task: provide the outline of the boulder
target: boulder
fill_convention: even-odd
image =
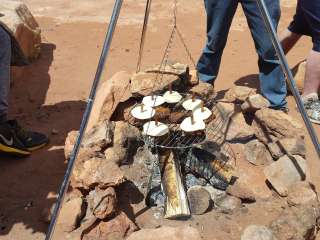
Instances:
[[[272,109],[267,108],[259,110],[255,113],[255,118],[252,125],[255,131],[256,137],[262,142],[266,144],[271,143],[269,142],[274,142],[278,139],[289,138],[293,138],[300,137],[304,135],[304,130],[303,125],[292,117],[285,113],[281,111],[274,110]]]
[[[258,166],[262,165],[266,165],[273,162],[272,159],[272,158],[268,150],[265,145],[258,140],[255,139],[247,143],[244,148],[244,151],[247,161],[254,165]]]
[[[1,12],[0,15],[0,25],[4,27],[15,39],[19,46],[25,58],[30,62],[38,58],[40,54],[41,50],[41,30],[38,24],[25,4],[21,1],[1,0],[0,5]],[[15,65],[16,58],[15,54],[13,54],[13,61]]]
[[[107,161],[111,161],[118,165],[119,166],[124,164],[127,160],[127,154],[128,156],[127,148],[121,147],[123,146],[116,145],[116,146],[106,149],[104,153]]]
[[[97,147],[97,146],[102,150],[106,148],[112,144],[113,136],[115,125],[113,122],[106,121],[96,126],[95,126],[88,131],[86,133],[82,142],[82,146],[86,148],[93,147],[93,146]]]
[[[124,178],[123,174],[118,165],[111,161],[107,161],[102,155],[98,157],[93,157],[85,160],[80,162],[78,158],[72,174],[71,182],[71,186],[75,188],[86,189],[92,189],[97,186],[104,188],[116,186],[124,182]]]
[[[288,195],[290,187],[301,181],[306,179],[306,175],[307,167],[306,160],[301,157],[296,155],[292,157],[284,156],[277,161],[266,167],[265,166],[264,172],[267,179],[280,196],[284,197]]]
[[[211,197],[209,193],[204,187],[198,186],[194,186],[190,188],[189,188],[187,192],[187,196],[188,196],[190,210],[191,214],[196,215],[201,215],[203,214],[210,208],[211,204]]]
[[[236,197],[228,195],[225,196],[225,197],[218,199],[214,202],[214,205],[218,211],[223,213],[230,214],[231,214],[238,210],[242,207],[242,203],[240,199]]]
[[[241,237],[241,240],[277,240],[277,239],[273,234],[273,233],[270,229],[265,226],[257,225],[249,225],[244,231]]]
[[[243,86],[233,86],[233,87],[229,89],[226,93],[223,99],[229,102],[244,102],[249,96],[254,95],[257,93],[256,89],[251,88]]]
[[[225,130],[226,140],[234,142],[235,141],[245,141],[253,137],[254,135],[254,131],[252,127],[246,123],[246,121],[242,113],[240,112],[235,112],[232,116],[229,121],[225,126]]]
[[[102,221],[99,222],[96,226],[92,228],[90,232],[86,233],[83,238],[83,240],[104,240],[109,239],[113,240],[118,239],[123,239],[131,233],[137,230],[137,226],[129,219],[125,213],[121,212],[116,216],[116,217],[108,220]]]
[[[204,99],[208,99],[213,97],[215,93],[213,85],[202,81],[200,81],[198,85],[195,86],[190,89],[190,92],[202,97]]]
[[[293,155],[299,155],[303,157],[307,156],[306,155],[306,150],[305,141],[303,137],[297,137],[293,138],[289,138],[279,139],[278,141],[269,143],[268,148],[271,154],[274,159],[278,159],[286,154]]]
[[[84,217],[85,211],[85,206],[83,203],[83,199],[79,197],[80,198],[75,198],[65,202],[62,207],[59,216],[57,223],[57,226],[63,230],[65,232],[70,232],[77,228],[79,226],[80,220]]]
[[[225,198],[227,194],[226,191],[223,191],[215,188],[210,185],[205,186],[204,188],[210,195],[212,201],[215,202],[219,200],[220,199]]]
[[[169,84],[172,84],[173,89],[179,89],[181,85],[182,80],[181,79],[178,75],[170,74],[160,74],[152,72],[141,72],[134,74],[131,78],[131,93],[135,96],[146,96],[150,95],[154,92],[165,89],[168,89]]]
[[[230,194],[245,200],[261,200],[268,201],[272,197],[272,193],[266,184],[266,179],[265,175],[263,171],[263,167],[258,167],[253,165],[247,161],[244,155],[244,149],[243,151],[244,146],[241,144],[233,145],[232,146],[238,154],[235,175],[237,179],[233,185],[232,190],[228,189]]]
[[[116,212],[117,208],[117,202],[116,193],[114,189],[115,188],[110,187],[106,189],[101,189],[97,187],[92,191],[91,191],[87,197],[88,208],[90,209],[95,217],[99,219],[103,219],[112,217]]]
[[[139,129],[125,122],[119,121],[120,122],[116,122],[114,133],[114,146],[118,145],[123,147],[127,147],[131,140],[136,141],[138,141],[140,137],[140,133]]]
[[[261,95],[260,94],[256,94],[248,97],[241,106],[242,111],[247,112],[254,112],[261,109],[270,107],[270,102],[265,98]]]
[[[235,112],[236,110],[235,104],[231,103],[222,102],[218,102],[216,106],[218,110],[221,115],[221,117],[225,120],[229,119]]]
[[[155,240],[153,239],[162,240],[169,240],[167,239],[174,240],[200,240],[202,239],[198,231],[194,228],[188,226],[176,228],[172,227],[162,226],[162,227],[155,229],[143,229],[130,235],[128,239],[126,240]]]
[[[305,205],[298,207],[292,207],[288,208],[281,212],[277,218],[273,221],[271,223],[269,227],[273,232],[275,236],[278,240],[312,240],[316,238],[318,223],[320,216],[319,205]]]
[[[227,193],[232,196],[239,198],[244,201],[249,202],[255,202],[256,200],[256,195],[252,191],[250,187],[250,184],[249,186],[244,184],[241,181],[237,180],[233,185],[229,185],[227,189]]]
[[[306,181],[302,182],[299,182],[291,187],[289,190],[287,201],[290,206],[294,206],[310,204],[314,203],[318,201],[318,199],[317,195],[315,191],[312,187],[310,183]]]
[[[209,123],[208,129],[208,137],[211,138],[211,134],[213,138],[217,138],[219,133],[221,135],[220,138],[224,138],[228,141],[234,142],[241,141],[246,141],[254,136],[254,131],[252,127],[248,125],[241,110],[237,108],[235,104],[222,102],[218,102],[216,106],[220,116],[221,120]],[[217,129],[214,131],[209,129]]]
[[[97,91],[95,100],[90,117],[87,127],[87,132],[94,126],[100,123],[110,119],[117,107],[119,103],[127,101],[131,97],[130,86],[130,79],[131,75],[125,71],[121,71],[112,76],[112,78],[102,82]]]

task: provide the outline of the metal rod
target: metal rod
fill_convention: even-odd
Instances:
[[[141,64],[143,53],[145,41],[146,33],[148,25],[149,18],[151,6],[152,0],[147,0],[145,14],[143,27],[141,37],[139,53],[138,57],[138,61],[137,65],[136,72],[139,72],[141,68]]]
[[[286,58],[282,47],[279,41],[277,34],[264,0],[256,0],[257,3],[266,26],[267,31],[268,31],[273,44],[280,61],[283,70],[288,80],[288,84],[296,102],[298,108],[302,117],[309,134],[313,143],[315,150],[320,158],[320,147],[318,138],[314,129],[308,117],[302,101],[298,90],[296,86],[294,78]]]
[[[95,77],[84,114],[80,128],[78,137],[69,161],[65,175],[61,186],[59,192],[58,198],[53,212],[52,217],[45,240],[51,240],[53,236],[56,224],[65,195],[68,188],[70,179],[74,166],[76,160],[80,149],[82,140],[87,126],[96,94],[103,71],[112,41],[115,30],[120,12],[122,6],[123,0],[116,0],[108,29],[100,58]]]

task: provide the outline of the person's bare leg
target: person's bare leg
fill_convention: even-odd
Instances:
[[[307,59],[306,72],[304,88],[302,96],[306,96],[313,93],[318,93],[318,92],[320,85],[320,52],[317,52],[313,50],[312,49]]]
[[[297,34],[292,32],[287,29],[286,29],[279,35],[279,39],[281,43],[285,54],[287,54],[294,46],[301,37],[301,35]]]

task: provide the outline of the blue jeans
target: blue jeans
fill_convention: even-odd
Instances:
[[[0,122],[6,121],[5,120],[7,115],[8,109],[8,96],[10,84],[10,76],[11,54],[11,39],[8,33],[0,26]]]
[[[222,55],[227,41],[228,35],[233,18],[239,3],[241,3],[243,9],[252,35],[259,58],[258,62],[260,74],[259,75],[261,92],[270,102],[272,107],[279,108],[286,106],[286,99],[287,91],[285,77],[283,73],[278,59],[262,18],[258,7],[255,0],[205,0],[205,6],[207,13],[207,42],[202,54],[197,65],[197,69],[201,80],[213,84],[218,74]],[[279,0],[265,0],[267,6],[275,27],[277,28],[281,13]],[[247,46],[239,45],[242,48]]]

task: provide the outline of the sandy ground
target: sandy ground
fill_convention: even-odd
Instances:
[[[11,115],[18,118],[24,125],[47,133],[51,139],[50,146],[35,153],[27,159],[16,159],[0,156],[0,193],[0,240],[29,240],[44,239],[47,226],[40,220],[41,210],[45,207],[51,206],[65,171],[63,148],[65,137],[68,132],[79,127],[82,115],[95,71],[104,37],[108,19],[112,10],[113,0],[94,0],[90,1],[80,0],[25,0],[39,22],[43,30],[43,53],[38,61],[24,69],[22,78],[15,79],[11,95]],[[225,52],[216,90],[225,90],[233,84],[257,86],[257,59],[242,11],[239,11],[232,26],[230,37]],[[145,0],[127,0],[124,5],[109,57],[104,77],[106,79],[119,70],[135,71]],[[143,66],[159,63],[163,54],[163,50],[169,37],[171,0],[155,1],[154,2],[143,62]],[[180,0],[178,22],[192,54],[197,60],[205,40],[205,15],[201,0]],[[320,189],[320,162],[308,138],[308,159],[313,181]],[[292,66],[304,59],[310,48],[310,40],[305,37],[289,55],[289,61]],[[211,215],[205,215],[196,220],[206,240],[214,236],[218,239],[220,228],[209,225]],[[283,14],[280,30],[287,26],[294,11],[295,0],[282,0]],[[179,44],[175,44],[169,58],[192,64]],[[292,114],[298,116],[291,96],[289,98]],[[249,216],[245,223],[255,222],[255,218]],[[320,128],[316,126],[316,131],[320,136]],[[55,239],[63,239],[57,235]],[[221,229],[226,232],[231,229]]]

